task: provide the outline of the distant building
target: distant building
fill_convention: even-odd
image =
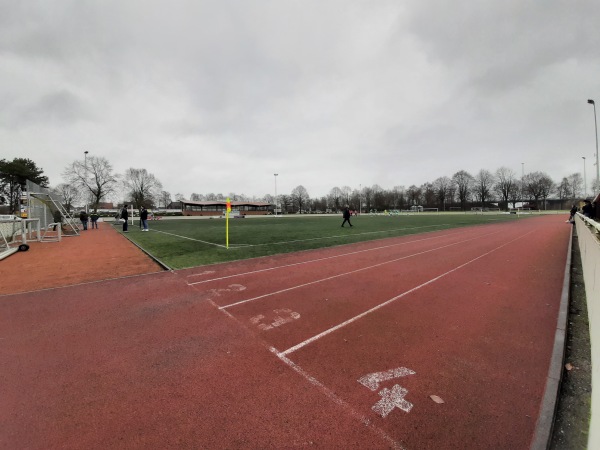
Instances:
[[[224,214],[226,210],[226,201],[181,201],[181,210],[184,216],[219,216]],[[232,210],[238,211],[243,215],[267,215],[273,212],[274,205],[269,203],[261,202],[231,201],[231,206]]]

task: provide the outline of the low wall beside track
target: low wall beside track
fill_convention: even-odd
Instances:
[[[575,218],[579,245],[581,255],[587,302],[591,347],[592,373],[592,390],[591,415],[588,444],[589,449],[600,449],[600,387],[600,341],[600,223],[584,218],[580,213]]]

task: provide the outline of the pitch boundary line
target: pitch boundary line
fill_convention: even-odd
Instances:
[[[257,270],[243,272],[205,280],[188,283],[189,286],[201,284],[249,275],[275,270],[283,269],[296,266],[338,258],[362,253],[390,248],[435,239],[461,234],[465,231],[460,231],[462,232],[451,233],[443,235],[423,238],[405,242],[359,250],[331,256],[293,263]],[[188,275],[187,278],[205,275],[205,273],[196,274]]]
[[[385,265],[436,251],[453,246],[457,245],[484,237],[500,233],[500,231],[495,232],[457,242],[439,247],[408,255],[375,264],[370,266],[364,267],[350,271],[306,283],[266,294],[219,307],[219,309],[226,309],[270,296],[279,294],[308,286],[322,282],[368,270]]]
[[[188,237],[171,233],[164,231],[153,229],[152,231],[159,233],[161,233],[185,239],[202,243],[219,247],[224,248],[228,248],[224,245],[218,244],[211,242]]]
[[[276,354],[282,357],[290,354],[340,329],[386,306],[403,297],[437,281],[486,256],[523,238],[534,232],[533,230],[525,234],[501,245],[485,253],[450,270],[431,279],[380,304],[335,326],[328,329],[302,342],[281,352]]]
[[[419,230],[425,228],[435,228],[444,227],[450,224],[438,224],[436,225],[431,225],[419,227],[401,228],[387,230],[366,232],[362,233],[358,233],[350,235],[336,235],[313,238],[286,241],[282,241],[270,243],[252,244],[235,244],[237,248],[256,247],[274,245],[280,245],[292,243],[305,242],[320,240],[339,238],[345,237],[349,238],[355,236],[359,236],[373,234],[377,234],[393,232],[405,230]]]

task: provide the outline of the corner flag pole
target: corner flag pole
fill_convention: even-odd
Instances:
[[[229,228],[228,224],[229,218],[229,214],[231,210],[231,204],[229,196],[227,199],[226,208],[226,247],[228,250],[229,246]]]

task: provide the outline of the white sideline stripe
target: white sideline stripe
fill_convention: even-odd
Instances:
[[[314,336],[282,352],[278,355],[284,356],[294,352],[319,339],[354,322],[363,317],[382,308],[395,301],[430,284],[488,255],[534,232],[535,231],[529,231],[529,232],[487,252],[442,274],[382,303],[360,314]]]
[[[465,231],[458,232],[454,232],[442,235],[393,244],[345,253],[337,255],[300,262],[288,264],[257,270],[245,272],[194,282],[188,283],[189,286],[193,285],[207,283],[215,281],[218,281],[241,276],[249,275],[296,266],[333,259],[347,256],[366,252],[391,248],[393,247],[406,245],[418,242],[441,238],[465,233]],[[205,273],[197,274],[188,275],[187,278],[204,275]]]
[[[200,242],[206,244],[224,248],[226,248],[226,246],[210,242],[192,238],[171,233],[159,230],[157,230],[153,229],[152,231],[169,235],[193,241]]]
[[[288,358],[284,356],[284,354],[271,346],[270,351],[275,354],[278,358],[293,370],[307,380],[311,384],[320,390],[325,396],[344,409],[351,415],[358,420],[365,426],[369,427],[374,431],[393,448],[399,450],[406,450],[403,446],[382,430],[371,423],[370,419],[354,410],[351,406],[339,397],[321,382],[305,371],[299,366]]]
[[[427,228],[435,228],[444,227],[450,224],[438,224],[432,225],[419,227],[399,228],[387,230],[358,233],[350,235],[345,234],[343,235],[336,235],[313,238],[287,241],[282,241],[269,243],[251,244],[237,244],[245,247],[253,247],[275,245],[280,245],[293,243],[304,242],[319,240],[331,239],[343,237],[345,238],[373,234],[379,234],[399,231],[408,230],[417,230]]]
[[[388,264],[410,258],[443,249],[487,236],[500,233],[498,230],[497,232],[491,233],[457,242],[432,249],[404,256],[372,265],[324,278],[288,288],[241,301],[236,302],[228,305],[222,306],[218,309],[224,309],[264,298],[270,296],[297,289],[322,282],[368,270]]]

